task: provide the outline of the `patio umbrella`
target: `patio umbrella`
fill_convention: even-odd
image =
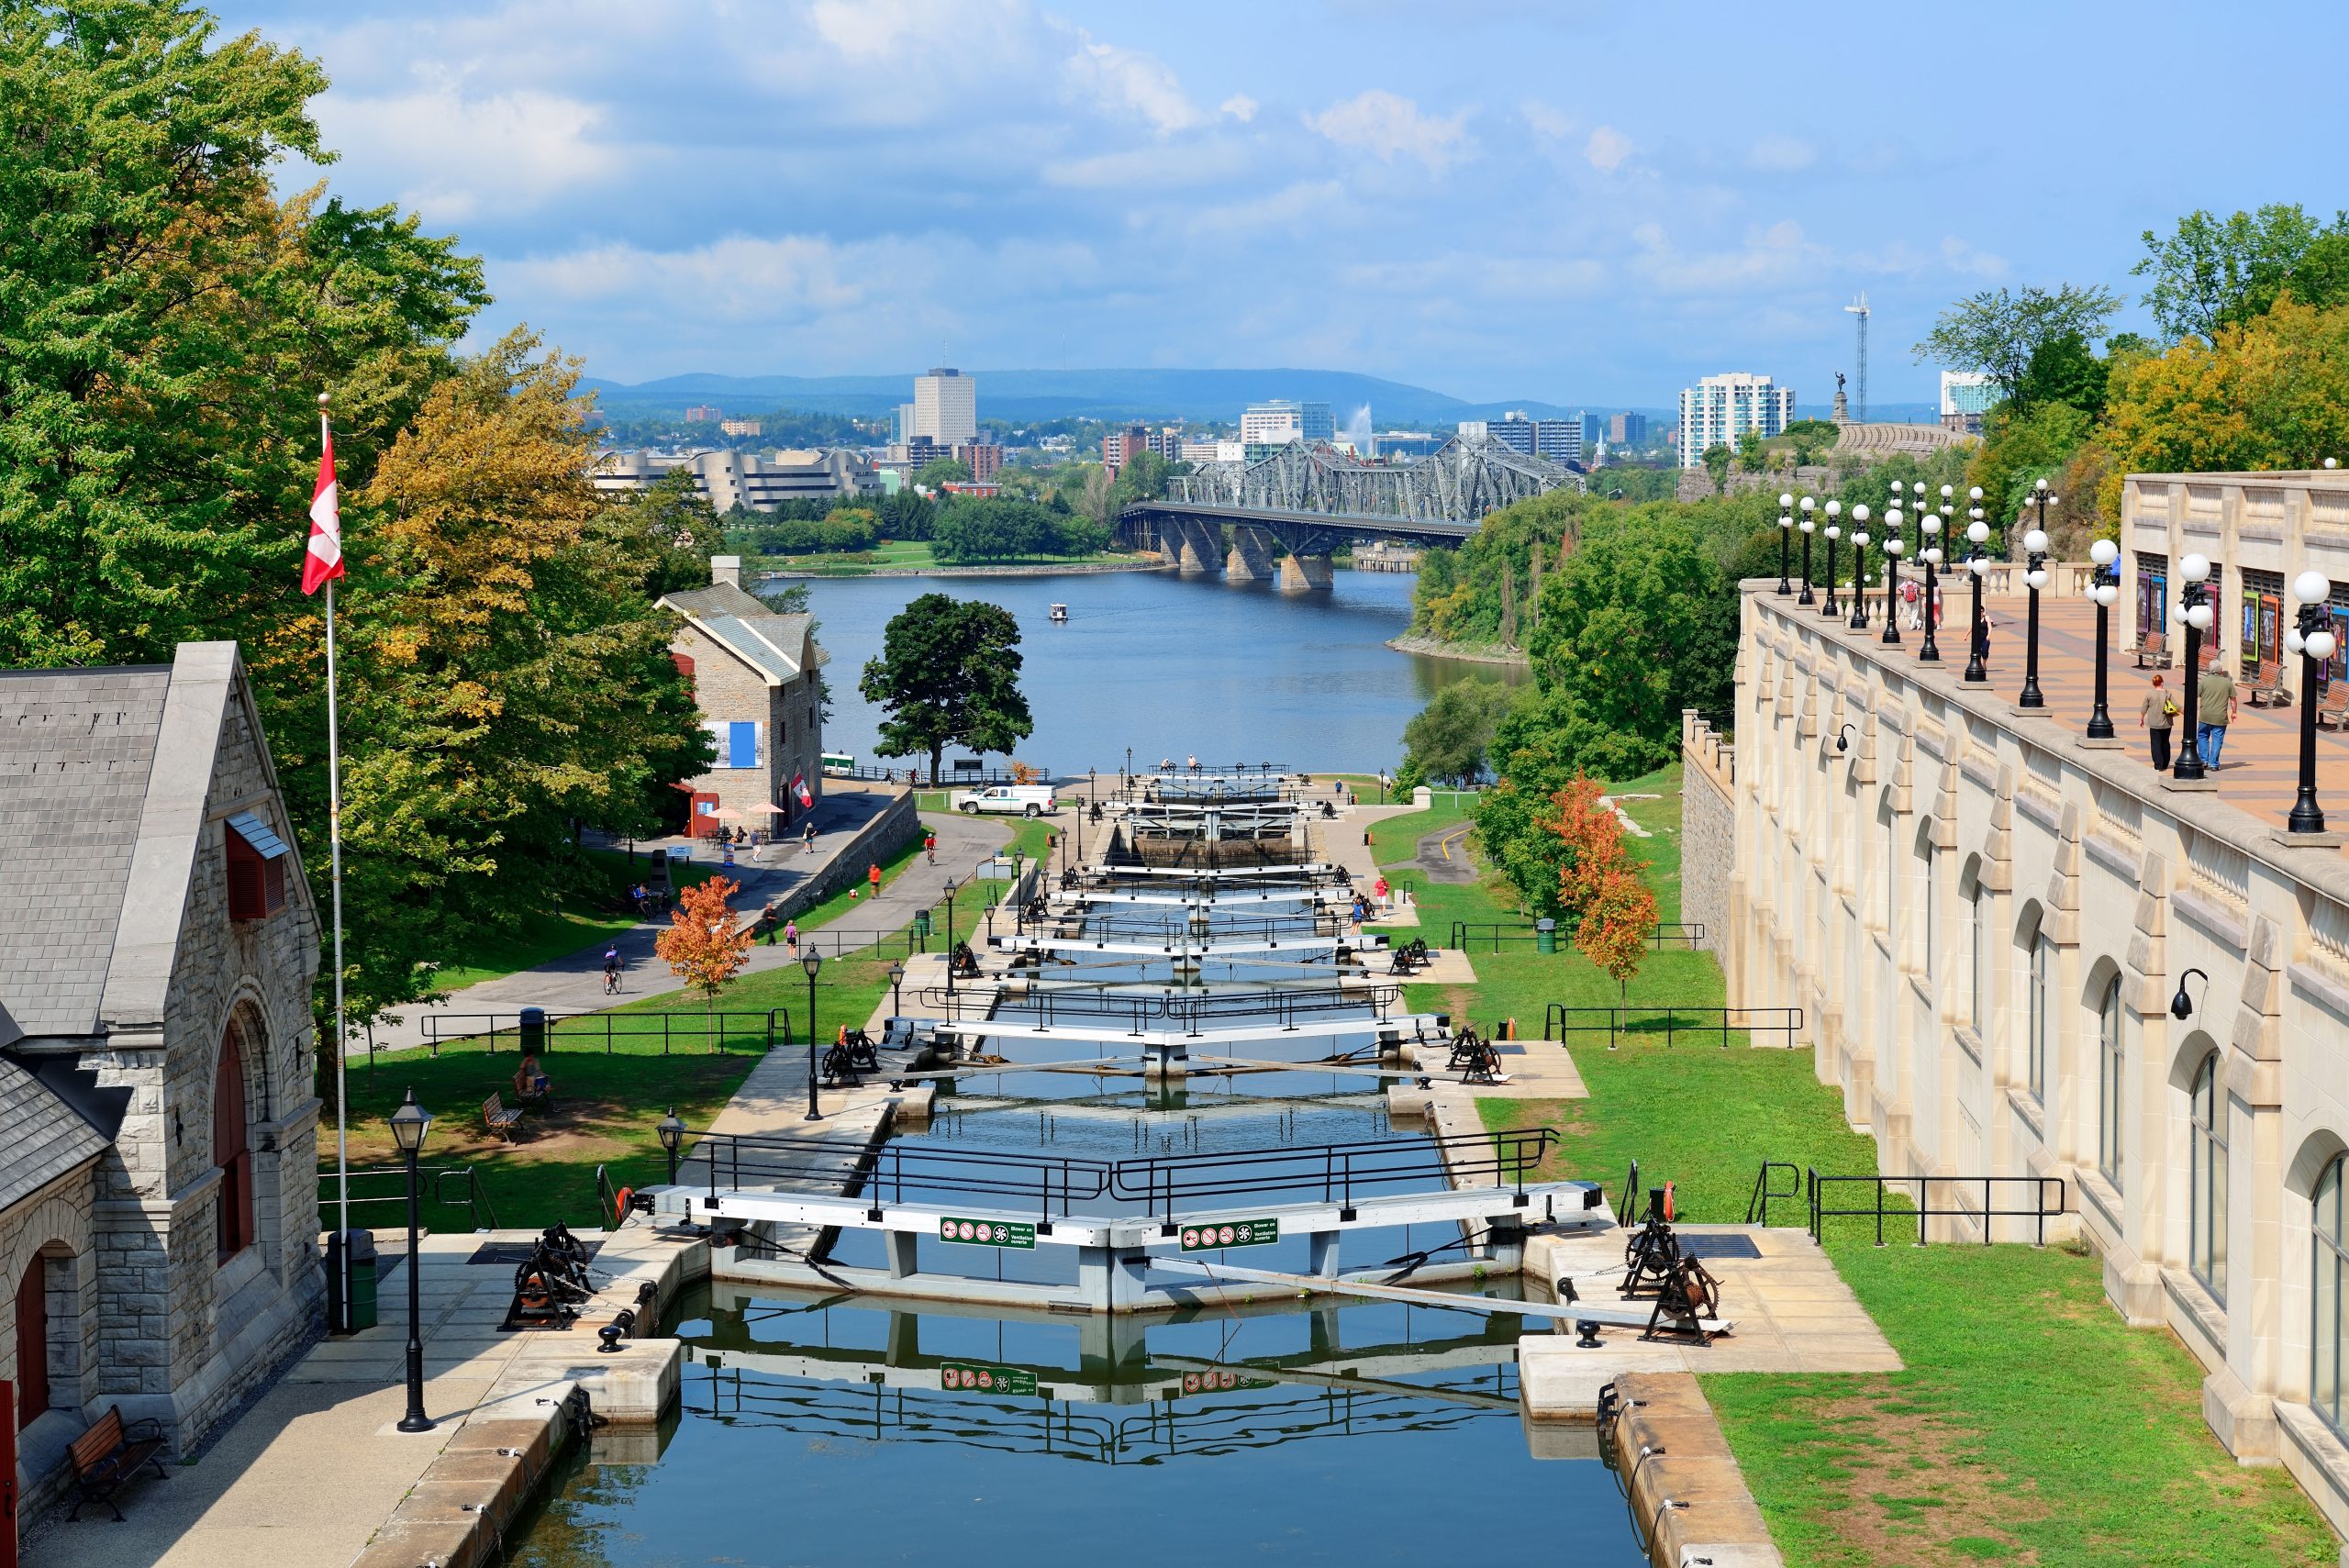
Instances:
[[[742,812],[729,807],[720,806],[702,815],[706,817],[723,821],[748,821],[748,817]]]

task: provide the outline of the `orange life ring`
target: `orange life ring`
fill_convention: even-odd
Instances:
[[[624,1186],[618,1191],[614,1200],[615,1207],[614,1226],[624,1223],[629,1211],[629,1207],[632,1196],[632,1188]]]
[[[1675,1218],[1675,1184],[1667,1180],[1664,1189],[1664,1202],[1663,1212],[1664,1219],[1669,1222]]]

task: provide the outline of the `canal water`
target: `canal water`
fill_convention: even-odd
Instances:
[[[1020,577],[872,578],[809,581],[810,603],[827,651],[833,710],[825,726],[826,745],[869,764],[901,765],[874,756],[880,714],[856,694],[862,666],[881,651],[885,625],[912,599],[931,591],[993,603],[1013,613],[1021,627],[1022,684],[1037,728],[1016,755],[1060,776],[1119,770],[1130,745],[1137,765],[1195,752],[1215,762],[1274,761],[1317,772],[1374,772],[1400,762],[1402,727],[1440,687],[1473,674],[1510,683],[1527,678],[1522,669],[1400,654],[1384,644],[1408,628],[1414,575],[1338,571],[1332,591],[1284,595],[1270,586],[1141,572]],[[1068,623],[1049,620],[1053,602],[1069,605]]]

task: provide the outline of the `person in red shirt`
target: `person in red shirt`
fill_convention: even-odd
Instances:
[[[875,896],[880,890],[882,880],[882,872],[876,862],[869,865],[868,877],[871,891]]]

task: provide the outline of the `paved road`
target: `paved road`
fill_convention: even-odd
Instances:
[[[1416,863],[1432,884],[1464,884],[1475,882],[1476,874],[1464,840],[1473,825],[1462,823],[1422,836],[1419,842]]]
[[[625,964],[620,995],[603,994],[601,940],[542,965],[460,989],[434,1008],[406,1008],[395,1023],[376,1025],[372,1035],[377,1049],[400,1049],[423,1043],[422,1018],[428,1011],[448,1014],[513,1014],[531,1005],[562,1014],[587,1012],[681,990],[684,984],[654,953],[654,941],[667,920],[640,922],[615,939]],[[918,861],[886,884],[877,901],[861,902],[823,934],[808,937],[827,958],[868,943],[874,932],[891,932],[911,922],[918,910],[940,903],[946,876],[965,881],[1011,837],[1003,820],[933,812],[927,818],[939,832],[938,862],[934,868]],[[737,866],[729,873],[743,884],[730,906],[750,917],[829,863],[888,797],[875,791],[868,800],[852,796],[826,803],[815,857],[790,849],[772,866]],[[797,956],[779,941],[753,947],[744,973],[759,973],[796,962]],[[369,1037],[362,1031],[349,1054],[365,1056]]]

